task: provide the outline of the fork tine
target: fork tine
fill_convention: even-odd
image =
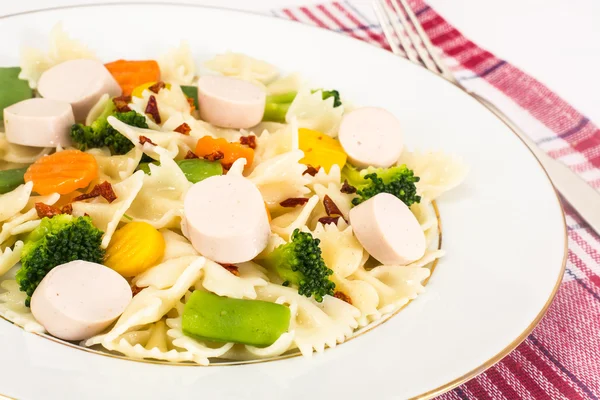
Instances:
[[[422,61],[425,66],[430,70],[437,73],[442,72],[437,67],[437,66],[429,56],[427,50],[420,46],[420,42],[419,38],[415,33],[406,17],[407,12],[406,9],[410,7],[405,7],[406,3],[401,0],[401,4],[396,0],[390,0],[391,3],[399,19],[401,24],[404,28],[404,30],[407,34],[412,45],[418,54]]]
[[[406,0],[395,0],[400,2],[414,27],[420,40],[427,52],[430,59],[445,78],[454,82],[457,82],[454,76],[446,66],[439,56],[435,47],[429,38],[416,15],[408,4]],[[417,47],[416,43],[414,47]]]
[[[396,20],[394,11],[390,10],[386,3],[386,0],[380,0],[379,4],[384,11],[392,27],[395,32],[398,39],[408,59],[416,63],[420,64],[419,56],[413,49],[410,41],[403,32],[404,28]]]
[[[390,30],[389,21],[386,16],[385,12],[382,10],[382,6],[378,0],[374,0],[372,4],[374,11],[379,22],[381,26],[383,32],[390,47],[395,54],[400,55],[404,55],[404,53],[394,37]]]

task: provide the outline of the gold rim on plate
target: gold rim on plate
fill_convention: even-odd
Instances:
[[[547,301],[532,322],[526,327],[524,331],[502,350],[479,366],[459,377],[438,387],[411,398],[421,400],[433,398],[453,389],[487,370],[507,355],[525,340],[545,315],[559,288],[565,271],[568,254],[568,239],[566,222],[563,208],[557,192],[548,174],[531,149],[526,145],[517,132],[518,128],[508,117],[498,110],[491,108],[474,95],[457,84],[446,79],[422,66],[410,63],[422,68],[433,75],[456,87],[479,103],[506,125],[527,149],[538,164],[554,190],[555,198],[559,206],[562,215],[564,242],[564,254],[561,268],[554,286]],[[110,2],[89,4],[52,7],[0,16],[0,20],[25,15],[52,11],[93,7],[132,6],[158,6],[189,7],[201,9],[214,9],[228,12],[258,16],[264,18],[282,20],[277,17],[250,11],[228,9],[223,7],[171,2]],[[75,345],[71,343],[62,341],[48,335],[35,333],[40,336],[60,344],[80,350],[91,353],[123,360],[169,366],[181,366],[194,367],[199,366],[194,364],[172,363],[158,361],[133,359]],[[299,352],[263,360],[257,360],[229,363],[212,364],[212,366],[227,366],[260,363],[280,360],[300,356]],[[345,341],[347,342],[385,323],[403,309],[406,305],[382,318],[381,322]],[[336,32],[305,24],[299,21],[283,20],[289,23],[297,23],[302,25],[307,29],[313,29],[334,34],[338,34]],[[437,206],[434,201],[432,204],[435,210],[438,221],[439,243],[439,249],[442,241],[441,220]],[[384,49],[380,49],[360,40],[354,41],[392,56],[397,57]],[[435,260],[431,267],[432,275],[439,260]],[[339,36],[352,40],[352,38],[344,35]],[[424,282],[426,285],[429,280],[429,276]]]

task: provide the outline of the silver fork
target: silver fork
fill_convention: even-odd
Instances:
[[[600,234],[600,194],[566,166],[550,157],[543,151],[514,123],[495,106],[480,96],[468,90],[457,80],[438,54],[437,50],[428,37],[418,18],[408,4],[407,0],[374,0],[373,5],[375,13],[390,47],[394,53],[407,58],[411,61],[425,67],[463,89],[506,123],[520,138],[537,158],[546,171],[557,191],[565,198],[596,233]]]

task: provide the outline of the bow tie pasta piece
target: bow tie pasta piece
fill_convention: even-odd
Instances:
[[[22,211],[28,210],[23,213],[18,213],[3,223],[0,232],[0,245],[2,245],[14,236],[29,232],[35,229],[39,225],[40,221],[39,217],[35,208],[35,203],[40,202],[49,205],[53,205],[59,200],[60,196],[56,193],[45,196],[31,196],[28,201],[25,207]]]
[[[221,73],[223,75],[237,78],[263,84],[267,84],[274,80],[279,74],[278,68],[264,61],[260,60],[238,53],[227,52],[227,53],[217,55],[212,59],[205,62],[203,66],[213,71]]]
[[[21,72],[19,76],[20,79],[28,80],[31,88],[36,88],[39,79],[43,72],[57,64],[70,60],[81,59],[96,59],[95,54],[79,41],[71,39],[63,29],[62,24],[59,23],[54,26],[50,33],[48,53],[44,53],[43,51],[36,48],[22,48],[20,58],[20,62]]]
[[[292,316],[293,320],[292,328],[295,332],[294,343],[305,357],[310,357],[314,350],[320,353],[324,351],[325,347],[335,347],[338,343],[342,343],[353,334],[354,330],[358,325],[357,320],[360,316],[360,310],[345,302],[327,295],[320,304],[313,299],[299,295],[294,289],[272,284],[257,288],[258,299],[271,302],[282,301],[296,307],[297,313]]]
[[[107,203],[104,198],[98,197],[87,201],[79,201],[72,204],[74,216],[81,216],[88,214],[96,227],[104,232],[102,243],[102,248],[106,248],[110,242],[111,238],[123,216],[141,190],[144,179],[144,172],[138,171],[127,179],[112,186],[117,198],[111,203]]]
[[[299,128],[305,128],[324,133],[332,137],[336,137],[338,132],[344,110],[344,105],[334,107],[334,97],[323,99],[322,91],[319,90],[312,93],[308,90],[303,90],[298,93],[291,104],[286,115],[286,122],[290,123],[296,117]]]
[[[328,173],[321,167],[314,176],[307,175],[310,181],[307,185],[311,190],[315,191],[315,186],[320,185],[326,188],[331,184],[338,185],[338,191],[342,182],[341,175],[341,170],[338,164],[333,164],[330,169]]]
[[[148,89],[143,90],[140,96],[134,92],[131,102],[130,108],[142,115],[146,115],[146,111],[150,97],[154,97],[157,104],[158,111],[160,116],[160,122],[154,120],[150,118],[150,122],[160,125],[172,116],[177,114],[190,115],[190,105],[180,86],[172,82],[169,87],[162,88],[156,93]]]
[[[272,232],[278,235],[285,240],[288,241],[295,229],[302,229],[306,226],[309,219],[319,200],[318,196],[314,194],[305,205],[294,208],[293,211],[283,214],[275,218],[271,222],[271,228]]]
[[[183,212],[183,201],[186,193],[192,185],[187,179],[184,174],[175,161],[166,156],[161,156],[159,166],[150,164],[150,175],[143,175],[143,185],[137,196],[126,213],[135,220],[146,222],[158,229],[167,228],[176,228],[180,226],[181,217]]]
[[[379,300],[378,311],[384,314],[392,312],[397,310],[426,290],[421,283],[430,276],[430,270],[426,268],[393,265],[391,266],[379,266],[367,271],[362,267],[356,270],[349,279],[360,280],[371,285],[378,292]]]
[[[3,291],[0,295],[0,315],[29,332],[45,333],[44,327],[35,320],[29,308],[25,306],[25,303],[27,296],[26,292],[20,292],[19,285],[16,280],[6,280],[0,283],[0,287]]]
[[[23,241],[17,241],[14,245],[12,249],[8,247],[3,250],[5,251],[0,251],[0,277],[7,273],[10,269],[16,265],[20,260],[23,247]]]
[[[303,174],[307,167],[298,162],[303,156],[303,152],[299,150],[286,153],[276,156],[256,166],[252,172],[248,177],[259,189],[268,207],[271,212],[283,210],[279,203],[289,198],[303,197],[311,191],[305,186],[310,180]]]
[[[188,255],[166,260],[157,265],[150,268],[134,278],[132,283],[140,288],[151,287],[158,289],[165,289],[171,287],[176,283],[177,279],[187,267],[200,258],[200,256],[192,255]]]
[[[159,320],[168,312],[175,307],[177,302],[185,295],[188,290],[200,277],[205,261],[204,257],[200,257],[185,268],[181,274],[170,288],[166,289],[157,289],[153,287],[148,287],[137,294],[132,300],[116,323],[113,328],[100,339],[103,344],[106,342],[114,342],[118,337],[131,330],[137,327],[153,323]]]
[[[437,219],[436,214],[432,206],[431,202],[426,199],[422,199],[420,203],[413,203],[410,208],[412,213],[414,214],[421,226],[425,234],[427,247],[430,247],[436,245],[435,241],[439,238],[438,220]]]
[[[357,319],[359,326],[362,327],[368,325],[371,321],[379,319],[382,313],[378,311],[379,301],[379,296],[377,291],[373,286],[366,282],[359,280],[352,280],[343,278],[334,273],[330,279],[336,284],[336,292],[340,292],[349,298],[353,306],[360,310],[360,315]]]
[[[32,182],[25,183],[10,192],[0,195],[0,222],[5,221],[13,217],[18,213],[25,208],[27,204],[32,191],[33,186]]]
[[[294,151],[299,149],[298,133],[298,129],[295,119],[292,123],[285,125],[272,133],[264,129],[260,135],[258,135],[254,163],[255,166],[276,156]]]
[[[209,291],[221,296],[240,299],[257,299],[256,287],[267,285],[267,278],[263,269],[257,265],[251,262],[236,264],[239,277],[229,271],[222,266],[210,260],[206,260],[201,281],[201,285]]]
[[[406,164],[409,168],[413,170],[415,175],[420,177],[420,181],[416,183],[417,192],[424,198],[434,200],[445,192],[450,190],[459,185],[465,178],[468,172],[468,168],[466,163],[462,159],[455,155],[442,152],[404,152],[399,159],[398,164]]]
[[[190,47],[188,41],[182,41],[178,47],[172,49],[158,59],[161,73],[161,77],[164,81],[181,85],[191,85],[194,80],[196,69],[196,65],[191,53]]]
[[[143,154],[141,150],[135,147],[127,153],[128,154],[111,156],[110,152],[107,148],[87,150],[87,153],[92,154],[98,163],[99,171],[98,181],[102,182],[103,181],[116,182],[124,180],[130,177],[135,171],[140,162]]]
[[[313,213],[313,217],[310,222],[309,226],[315,226],[319,218],[324,217],[328,215],[325,208],[324,201],[326,195],[334,203],[342,214],[342,220],[349,220],[349,212],[352,207],[351,201],[354,196],[355,195],[342,193],[340,190],[341,186],[339,182],[337,183],[330,183],[327,187],[320,184],[316,184],[313,189],[320,201],[318,203]]]
[[[340,225],[330,224],[325,225],[318,223],[315,229],[312,233],[313,237],[320,239],[320,246],[325,264],[337,275],[343,278],[347,277],[362,265],[363,255],[364,250],[354,235],[351,227],[346,225],[343,221],[338,224]]]
[[[168,229],[162,229],[161,232],[165,241],[165,250],[163,258],[161,262],[163,262],[173,258],[176,258],[186,256],[194,256],[199,254],[193,247],[189,241],[183,236],[179,234]]]
[[[10,163],[27,164],[33,163],[38,159],[45,155],[48,155],[54,149],[50,148],[42,148],[23,146],[7,142],[5,133],[0,132],[0,160]]]

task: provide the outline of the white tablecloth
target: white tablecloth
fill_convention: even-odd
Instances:
[[[448,0],[429,0],[429,4],[473,41],[540,80],[598,125],[600,125],[600,22],[600,2],[596,0]],[[266,10],[288,6],[324,2],[329,0],[172,0],[184,3],[203,4],[256,11]],[[68,5],[110,2],[115,0],[31,0],[21,1],[1,0],[0,5],[0,15],[4,15],[36,9]],[[371,13],[371,0],[348,0],[366,13]]]

